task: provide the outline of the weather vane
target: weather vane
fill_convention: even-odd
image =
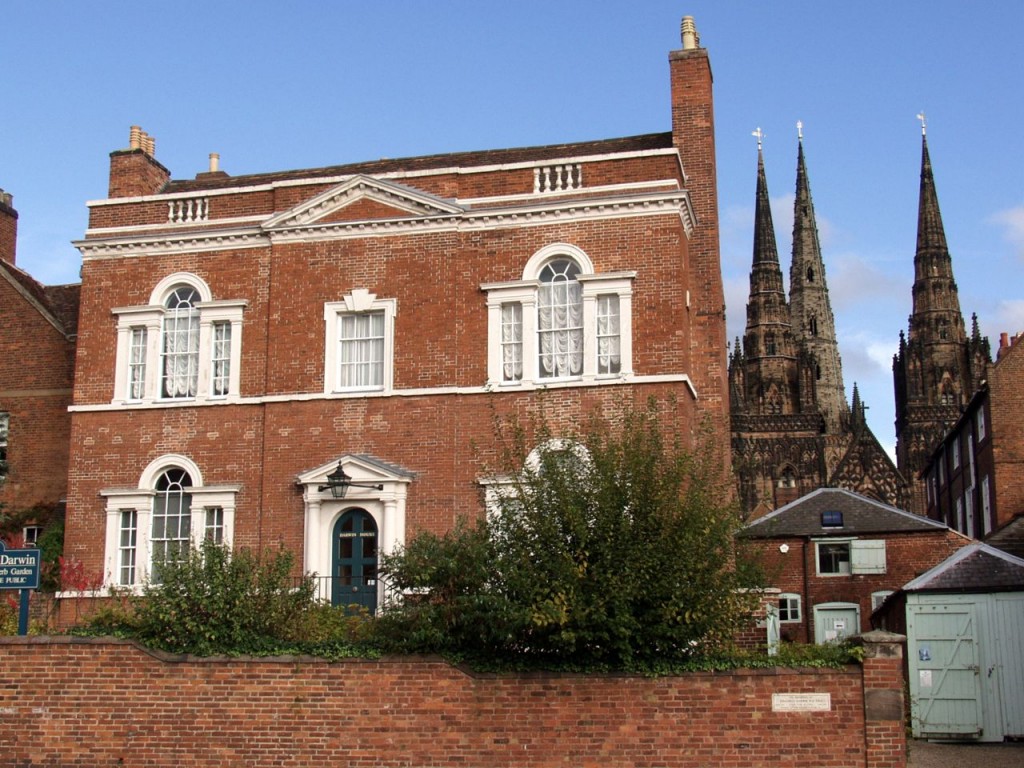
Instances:
[[[926,116],[923,110],[917,114],[917,118],[921,121],[922,136],[926,135]]]
[[[798,140],[802,141],[803,136],[802,132],[803,124],[801,120],[798,120],[796,124],[798,135]]]
[[[751,135],[757,138],[758,150],[761,151],[762,149],[762,142],[765,135],[759,126]]]

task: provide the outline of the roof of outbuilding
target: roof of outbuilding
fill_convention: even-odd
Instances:
[[[621,138],[530,147],[461,152],[405,158],[388,158],[371,161],[317,168],[234,176],[201,174],[197,179],[171,180],[161,193],[177,193],[268,184],[285,181],[363,174],[372,175],[442,169],[448,167],[467,167],[537,161],[552,159],[672,148],[673,144],[671,131]]]
[[[982,542],[975,542],[963,548],[938,565],[903,586],[903,592],[937,591],[956,592],[1007,591],[1024,589],[1024,560]]]
[[[844,489],[822,487],[748,524],[740,534],[748,538],[773,538],[803,536],[847,536],[861,534],[897,533],[948,530],[947,526],[925,517],[919,516]],[[826,512],[842,512],[842,526],[823,526],[822,515]]]

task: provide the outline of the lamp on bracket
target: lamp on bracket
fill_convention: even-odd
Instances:
[[[340,499],[345,497],[350,487],[373,489],[380,491],[383,490],[383,484],[366,481],[357,481],[352,479],[344,470],[340,460],[335,470],[328,474],[326,478],[327,484],[318,487],[318,491],[322,492],[326,490],[330,490],[332,497],[336,499]]]

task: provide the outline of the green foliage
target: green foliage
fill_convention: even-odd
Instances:
[[[626,405],[615,424],[597,416],[569,439],[557,439],[545,423],[528,430],[515,423],[498,425],[503,457],[499,469],[499,512],[475,525],[463,525],[444,537],[425,535],[411,541],[405,551],[384,561],[392,584],[415,597],[386,611],[381,634],[396,650],[445,652],[487,666],[516,660],[520,665],[565,668],[642,670],[710,655],[726,645],[753,608],[756,569],[737,566],[734,534],[741,523],[724,487],[724,478],[707,441],[694,453],[666,437],[667,425],[678,422],[671,407],[662,411],[652,402],[642,409]],[[536,463],[527,462],[530,447],[537,445]]]
[[[192,551],[186,558],[161,564],[160,583],[147,585],[135,608],[138,637],[146,645],[168,651],[196,653],[200,655],[260,652],[282,640],[292,640],[296,621],[309,608],[313,593],[313,582],[307,578],[296,584],[292,576],[292,555],[287,551],[267,552],[261,556],[244,549],[234,553],[226,546],[207,543],[198,551]]]

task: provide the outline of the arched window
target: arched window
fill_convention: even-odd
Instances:
[[[162,398],[178,398],[195,397],[198,386],[199,341],[199,312],[197,306],[200,300],[198,292],[190,286],[183,285],[173,289],[165,301],[166,313],[163,320],[162,341]]]
[[[107,515],[105,571],[112,586],[135,587],[146,582],[159,583],[161,564],[180,560],[204,540],[230,545],[232,541],[235,501],[240,485],[204,485],[198,466],[184,455],[171,454],[156,459],[144,470],[136,489],[108,489],[100,492],[107,501]]]
[[[528,260],[521,281],[485,284],[480,287],[487,293],[488,319],[488,381],[492,384],[506,386],[546,385],[553,380],[616,380],[631,373],[632,344],[631,332],[632,283],[636,272],[595,273],[591,259],[580,249],[564,242],[543,247]]]
[[[574,260],[566,258],[557,258],[546,264],[539,274],[538,310],[539,370],[541,378],[557,378],[575,376],[582,374],[583,342],[582,311],[583,307],[581,286],[577,279],[581,270]]]
[[[149,305],[113,309],[118,319],[114,403],[148,403],[163,400],[197,400],[235,397],[239,396],[242,317],[245,300],[215,300],[207,284],[195,275],[183,272],[169,275],[158,283],[152,292]]]
[[[152,555],[151,579],[155,584],[160,582],[160,565],[179,561],[188,557],[191,527],[191,478],[185,470],[178,468],[170,468],[161,474],[156,483],[156,494],[153,505],[151,541]]]

